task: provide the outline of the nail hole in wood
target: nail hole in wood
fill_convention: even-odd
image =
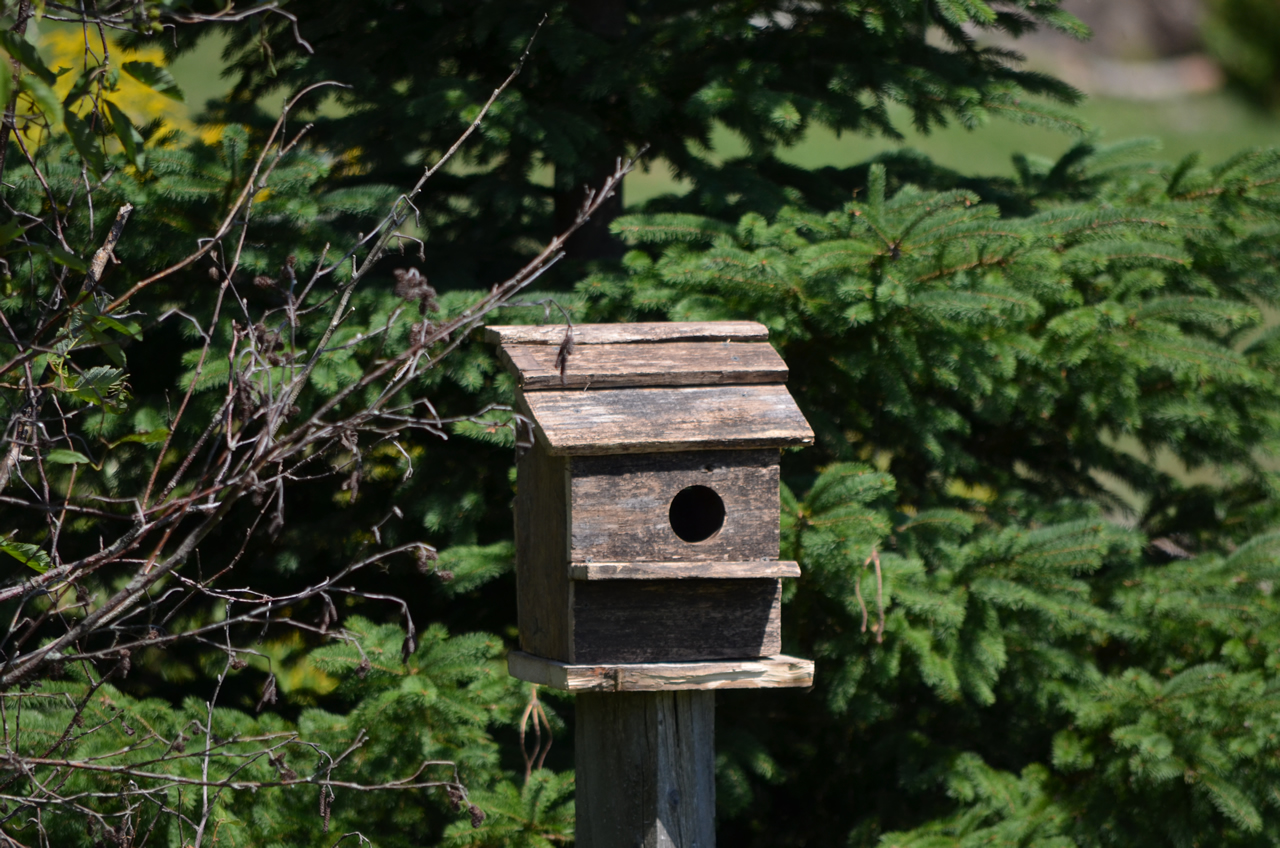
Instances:
[[[686,488],[677,493],[671,503],[669,510],[669,518],[671,526],[676,535],[685,542],[694,543],[705,541],[717,534],[723,526],[726,513],[723,501],[717,493],[707,486],[695,485]]]

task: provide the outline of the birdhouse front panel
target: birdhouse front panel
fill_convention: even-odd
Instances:
[[[570,560],[580,563],[711,560],[731,561],[776,560],[779,552],[779,450],[757,449],[573,457],[570,466]]]
[[[517,582],[521,651],[509,664],[513,674],[555,686],[600,688],[602,669],[611,669],[618,688],[682,688],[807,685],[813,664],[781,655],[781,578],[800,576],[797,563],[779,561],[779,448],[812,442],[812,433],[784,385],[787,368],[768,342],[765,327],[745,321],[695,324],[631,324],[566,327],[490,327],[485,331],[518,381],[517,409],[531,424],[533,444],[518,457],[516,511]]]

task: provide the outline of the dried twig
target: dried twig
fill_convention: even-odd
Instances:
[[[527,783],[534,771],[542,768],[546,757],[552,746],[552,729],[538,696],[538,684],[530,684],[530,699],[521,717],[519,725],[519,742],[525,765],[524,781]],[[526,745],[526,733],[531,717],[533,722],[533,748],[531,752]],[[542,738],[544,728],[546,732],[545,745]]]
[[[878,618],[877,623],[873,631],[875,635],[877,644],[883,643],[886,622],[883,601],[883,578],[880,558],[877,549],[873,546],[870,554],[864,562],[854,582],[855,595],[861,612],[861,625],[860,632],[866,633],[868,629],[868,610],[861,591],[861,571],[869,565],[874,564],[876,580],[876,603]]]

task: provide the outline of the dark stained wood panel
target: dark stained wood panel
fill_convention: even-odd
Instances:
[[[527,390],[575,388],[607,388],[649,386],[676,386],[781,383],[787,380],[787,366],[772,346],[766,343],[711,342],[674,342],[665,344],[613,344],[583,345],[566,358],[563,374],[557,362],[559,352],[556,346],[528,344],[501,345],[500,352],[505,366],[516,375],[521,386]]]
[[[574,664],[668,662],[764,657],[780,652],[780,615],[781,581],[774,579],[743,580],[622,581],[575,582],[573,588]]]
[[[723,448],[761,448],[812,444],[814,434],[785,387],[781,385],[732,386],[541,391],[521,392],[522,400],[536,422],[536,434],[553,455],[599,455]]]
[[[763,324],[747,321],[722,321],[718,322],[665,322],[573,325],[574,344],[583,345],[599,344],[722,341],[768,341],[768,330]],[[484,341],[494,344],[527,344],[560,345],[565,338],[566,324],[552,325],[497,325],[484,327]]]
[[[700,451],[570,458],[571,511],[569,563],[601,563],[704,561],[740,562],[778,559],[779,549],[779,452],[775,449]],[[702,542],[686,542],[678,536],[671,525],[671,505],[677,494],[690,486],[704,486],[719,496],[725,510],[721,530]]]
[[[760,560],[747,562],[719,562],[711,561],[677,562],[576,563],[570,565],[569,573],[572,580],[621,580],[689,579],[792,578],[799,577],[801,572],[797,562]]]
[[[569,664],[513,650],[507,657],[509,674],[518,679],[567,691],[627,692],[678,690],[752,689],[808,687],[813,685],[814,661],[783,655],[742,660],[625,664]]]
[[[523,650],[545,657],[564,660],[572,659],[572,623],[570,619],[571,585],[567,572],[568,554],[567,524],[570,511],[568,487],[568,459],[547,455],[543,449],[536,447],[523,453],[517,461],[517,495],[515,501],[515,529],[518,615],[520,643]]]

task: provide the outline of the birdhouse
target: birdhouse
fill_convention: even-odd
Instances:
[[[518,458],[515,516],[520,651],[511,653],[508,669],[518,678],[567,690],[647,691],[672,689],[757,688],[811,685],[813,663],[780,655],[781,579],[800,576],[797,563],[779,560],[779,449],[812,443],[813,433],[786,388],[787,366],[767,340],[767,328],[751,321],[557,326],[490,326],[485,332],[518,382],[517,409],[532,425],[532,443]]]

